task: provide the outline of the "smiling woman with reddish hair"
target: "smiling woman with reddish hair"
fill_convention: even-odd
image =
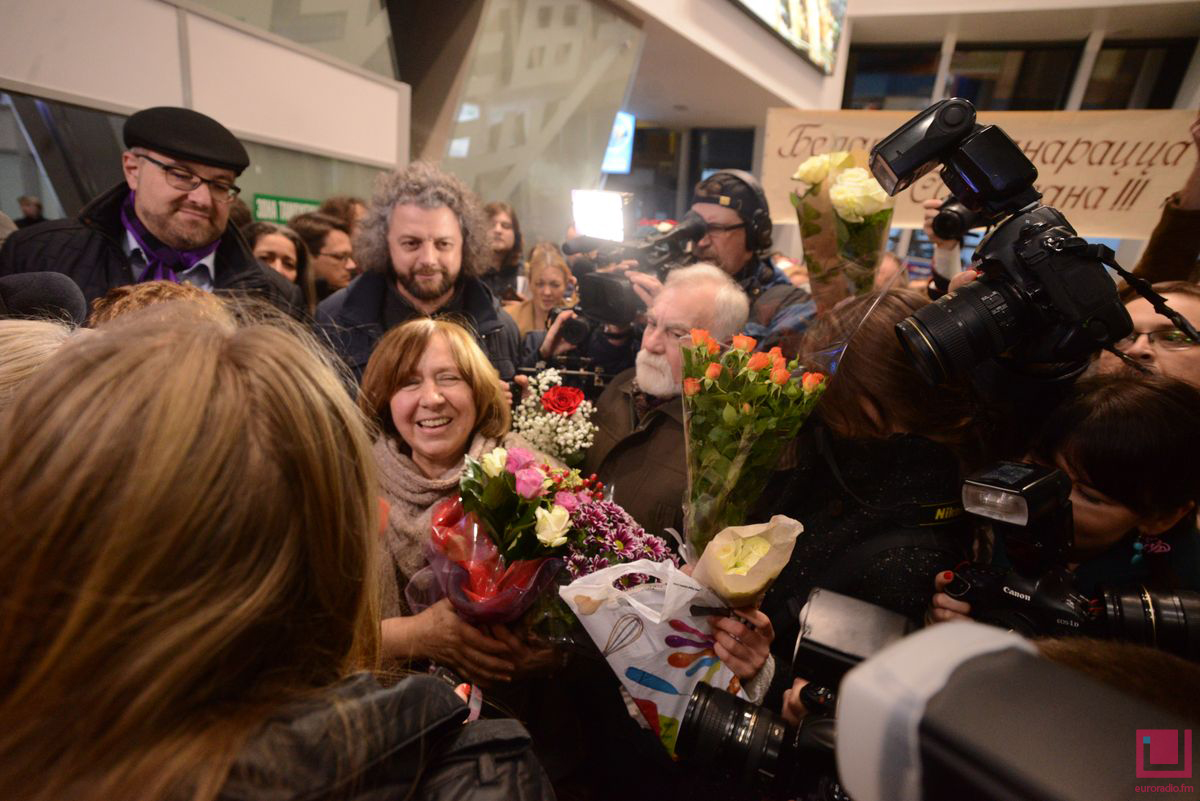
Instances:
[[[410,578],[425,565],[424,544],[429,537],[431,512],[437,503],[455,494],[466,455],[478,458],[497,447],[532,447],[511,431],[509,405],[502,392],[499,375],[468,330],[453,322],[426,318],[410,321],[388,332],[378,344],[366,368],[359,398],[360,407],[380,431],[373,450],[380,472],[382,491],[390,505],[386,541],[390,559],[383,571],[383,656],[400,661],[434,661],[450,666],[471,680],[502,681],[510,679],[523,657],[506,644],[460,620],[445,600],[413,616],[404,601],[404,591]],[[543,454],[536,454],[539,462],[559,464]]]

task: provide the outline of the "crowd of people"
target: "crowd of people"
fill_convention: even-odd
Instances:
[[[755,515],[787,514],[805,526],[788,564],[758,605],[712,621],[714,649],[756,701],[797,721],[806,711],[790,668],[800,606],[820,586],[891,609],[920,626],[969,617],[978,610],[950,589],[964,560],[1009,567],[1020,557],[987,522],[962,513],[963,478],[1002,459],[1058,468],[1070,482],[1072,536],[1064,561],[1085,596],[1105,586],[1200,592],[1199,473],[1187,465],[1200,446],[1200,346],[1131,289],[1123,295],[1134,333],[1065,378],[996,359],[937,388],[924,381],[894,333],[896,324],[978,276],[962,266],[958,242],[934,239],[939,264],[954,264],[952,279],[910,286],[893,263],[873,291],[819,312],[800,267],[772,251],[771,217],[759,182],[741,170],[721,170],[696,185],[690,208],[705,224],[687,265],[656,274],[614,255],[565,256],[558,242],[524,242],[516,208],[502,201],[484,205],[459,178],[423,161],[380,176],[370,200],[341,195],[285,224],[231,219],[248,153],[222,124],[193,110],[158,107],[134,113],[124,126],[123,180],[70,219],[43,221],[37,198],[21,198],[24,217],[0,248],[0,521],[9,540],[0,557],[0,794],[13,799],[496,798],[747,797],[748,792],[679,767],[638,719],[605,662],[569,655],[514,626],[469,624],[446,599],[414,611],[407,590],[424,565],[433,508],[456,494],[465,458],[516,446],[557,467],[511,428],[531,372],[549,366],[593,376],[596,435],[581,464],[648,533],[682,531],[687,480],[681,343],[697,328],[723,343],[742,332],[830,377],[821,404],[782,456]],[[1137,269],[1179,314],[1200,328],[1200,161],[1165,211]],[[1112,650],[1111,661],[1174,677],[1182,694],[1200,692],[1200,668],[1146,647]],[[620,284],[645,310],[622,322],[589,313],[589,275]],[[482,687],[489,704],[477,721],[456,687],[461,680]],[[1105,643],[1072,662],[1105,680]],[[1140,693],[1162,705],[1162,687]]]

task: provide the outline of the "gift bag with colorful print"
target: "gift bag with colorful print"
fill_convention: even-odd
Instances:
[[[716,594],[689,577],[669,562],[637,561],[610,567],[582,577],[559,590],[638,707],[644,719],[672,755],[679,727],[694,687],[702,681],[746,698],[734,673],[717,658],[708,617],[691,613],[691,607],[723,606]],[[625,589],[618,586],[619,580],[633,573],[648,576],[653,580]]]

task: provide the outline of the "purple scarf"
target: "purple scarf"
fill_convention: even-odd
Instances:
[[[186,272],[217,249],[220,243],[219,239],[208,245],[196,249],[181,251],[170,248],[155,237],[145,226],[137,216],[134,207],[134,197],[135,193],[131,191],[122,205],[120,212],[120,217],[124,227],[139,246],[147,263],[147,267],[135,283],[139,283],[151,280],[165,280],[180,284],[177,272]]]

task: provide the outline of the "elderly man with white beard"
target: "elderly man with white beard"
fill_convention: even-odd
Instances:
[[[669,526],[682,533],[682,506],[686,488],[686,464],[683,427],[681,346],[692,328],[706,328],[717,341],[727,342],[747,324],[749,297],[727,273],[710,264],[700,264],[673,271],[651,305],[635,368],[619,373],[599,397],[594,421],[599,429],[583,465],[584,474],[594,473],[614,491],[614,500],[629,512],[648,532],[659,534]]]

